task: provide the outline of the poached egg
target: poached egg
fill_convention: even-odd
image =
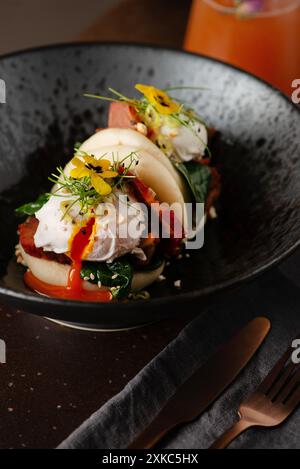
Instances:
[[[95,223],[92,236],[85,253],[85,260],[103,262],[101,261],[111,262],[115,259],[127,253],[132,253],[141,259],[145,259],[145,254],[139,246],[145,225],[146,216],[141,205],[136,202],[130,194],[114,193],[95,209]],[[46,203],[35,215],[39,222],[37,230],[34,236],[34,240],[36,247],[59,254],[69,252],[74,234],[78,229],[86,224],[90,215],[80,212],[80,204],[67,194],[51,195]]]
[[[189,126],[180,125],[178,126],[171,126],[167,123],[163,123],[159,130],[161,135],[169,139],[172,145],[173,152],[180,161],[184,162],[201,159],[204,155],[208,142],[208,135],[206,126],[196,121],[190,121]]]

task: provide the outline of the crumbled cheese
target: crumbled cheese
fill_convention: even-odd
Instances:
[[[177,288],[181,288],[181,280],[177,280],[174,282],[174,286]]]
[[[209,210],[209,216],[213,219],[217,218],[217,214],[216,210],[214,206],[211,206]]]
[[[26,263],[22,255],[21,248],[20,244],[17,244],[15,247],[15,254],[17,259],[17,263],[21,264],[25,266],[26,266]]]
[[[145,136],[147,136],[148,132],[147,126],[144,124],[139,122],[139,123],[136,124],[136,130],[140,133]]]
[[[158,276],[157,281],[161,282],[166,280],[166,277],[165,276],[161,274],[161,275]]]

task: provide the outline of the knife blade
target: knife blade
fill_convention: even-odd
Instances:
[[[160,412],[142,433],[129,445],[128,449],[149,449],[154,447],[169,431],[182,424],[190,422],[194,420],[210,406],[234,380],[251,359],[266,337],[270,330],[271,324],[267,318],[259,317],[251,321],[236,334],[213,355],[190,377],[181,385],[175,393],[167,402]]]

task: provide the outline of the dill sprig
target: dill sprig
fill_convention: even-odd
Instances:
[[[115,98],[94,94],[86,93],[84,95],[85,97],[97,99],[106,101],[111,102],[123,102],[128,104],[133,107],[138,111],[136,112],[142,112],[146,110],[148,103],[144,98],[138,99],[129,98],[116,90],[112,88],[108,88],[108,91],[115,95]]]
[[[210,88],[206,87],[187,86],[171,86],[163,89],[163,91],[167,92],[171,91],[182,90],[210,90]]]
[[[131,152],[130,154],[126,156],[121,160],[119,161],[120,160],[115,161],[114,154],[113,155],[113,162],[112,169],[115,171],[119,171],[119,177],[114,183],[114,189],[121,188],[122,190],[123,186],[124,180],[133,179],[137,176],[130,174],[131,169],[138,164],[138,157],[137,152]],[[126,168],[124,163],[129,159],[130,161],[126,166]],[[120,168],[122,168],[122,170],[120,173]]]

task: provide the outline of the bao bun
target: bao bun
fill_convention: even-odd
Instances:
[[[105,159],[110,159],[112,163],[123,159],[133,152],[139,163],[131,170],[145,185],[153,190],[160,201],[171,205],[175,203],[174,210],[175,214],[187,233],[188,231],[185,203],[189,201],[189,192],[182,177],[174,168],[172,164],[159,148],[146,137],[134,130],[128,129],[116,129],[110,128],[99,131],[82,144],[79,150],[98,158],[105,155]],[[37,258],[27,254],[21,246],[20,253],[23,262],[38,279],[51,285],[67,286],[70,265],[59,263],[55,261]],[[135,272],[131,286],[133,291],[141,290],[155,281],[163,271],[165,263],[151,271]],[[84,288],[93,289],[98,287],[84,280]],[[68,175],[73,167],[70,161],[63,171]],[[124,162],[126,168],[126,158]]]
[[[61,286],[67,286],[69,273],[70,269],[70,265],[59,263],[55,261],[38,258],[27,254],[20,245],[18,249],[22,259],[22,263],[27,266],[34,276],[40,280],[50,285]],[[164,261],[161,266],[151,271],[139,272],[135,272],[132,281],[131,287],[132,291],[136,292],[145,288],[154,282],[161,274],[164,268]],[[83,285],[85,289],[98,289],[98,286],[84,280]]]
[[[79,150],[88,154],[93,155],[96,159],[104,156],[112,162],[121,161],[131,153],[135,153],[139,164],[132,168],[132,172],[147,186],[153,190],[157,196],[160,202],[164,202],[170,205],[175,204],[174,209],[174,213],[183,226],[187,234],[189,231],[185,203],[190,201],[190,194],[185,182],[182,177],[174,167],[170,161],[159,148],[146,137],[135,130],[129,129],[117,129],[109,128],[97,132],[82,144]],[[68,175],[73,166],[70,161],[63,171]],[[125,159],[124,162],[125,167],[130,164],[130,159]]]

